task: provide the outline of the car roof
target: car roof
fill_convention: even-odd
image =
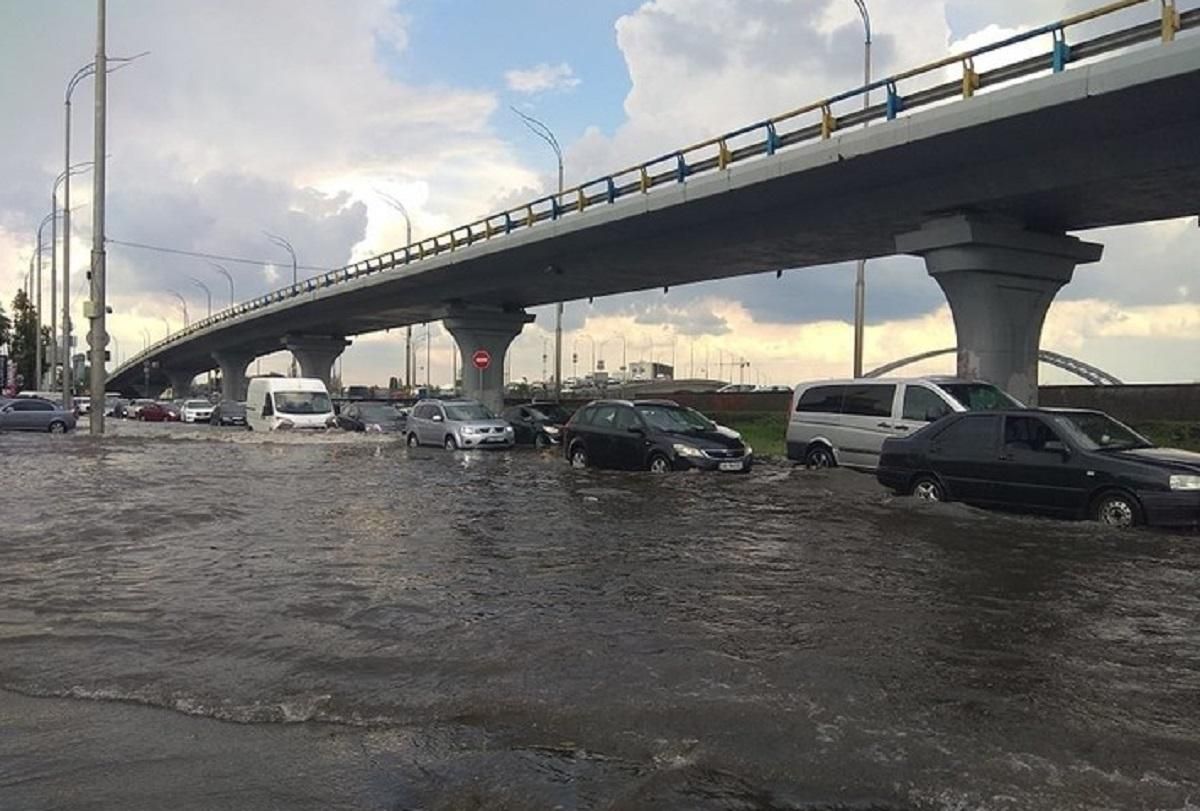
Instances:
[[[893,384],[923,382],[938,384],[947,383],[993,385],[990,381],[964,378],[951,375],[920,375],[922,376],[900,377],[845,378],[804,381],[797,383],[797,387],[810,387],[823,385]]]
[[[639,399],[635,400],[619,399],[599,399],[588,402],[586,406],[603,405],[620,405],[629,406],[650,405],[674,407],[679,407],[678,403],[674,401],[665,399]]]

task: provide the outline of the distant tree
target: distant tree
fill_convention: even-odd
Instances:
[[[38,384],[35,378],[38,328],[37,327],[37,312],[25,292],[21,289],[13,300],[13,322],[11,328],[11,357],[21,381],[20,386],[24,388],[36,388]],[[47,336],[48,330],[43,330],[43,341]]]
[[[0,302],[0,347],[9,345],[12,325],[10,320],[5,313],[2,302]]]
[[[389,392],[393,392],[397,391],[401,388],[400,383],[398,378],[394,376],[389,378],[388,388]]]

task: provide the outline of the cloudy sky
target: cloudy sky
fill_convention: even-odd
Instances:
[[[152,53],[110,77],[108,233],[112,239],[257,260],[266,264],[227,262],[239,299],[264,292],[291,276],[286,255],[263,236],[265,230],[288,237],[305,267],[331,268],[402,245],[405,225],[375,190],[393,195],[409,207],[416,237],[431,235],[546,191],[555,181],[553,156],[509,108],[514,106],[548,122],[565,148],[567,184],[858,84],[861,68],[861,25],[852,0],[511,0],[109,0],[109,54]],[[732,376],[730,358],[746,358],[753,381],[781,383],[848,372],[851,364],[852,264],[716,282],[567,304],[564,371],[584,373],[593,358],[675,360],[681,374]],[[1193,218],[1079,234],[1107,245],[1103,262],[1079,270],[1050,312],[1042,346],[1091,362],[1131,382],[1200,379],[1200,229]],[[68,78],[94,54],[93,0],[2,0],[0,11],[0,290],[7,309],[28,268],[36,225],[49,210],[49,189],[62,167],[63,92]],[[1089,0],[869,0],[875,34],[876,73],[892,72],[1096,5]],[[229,285],[205,260],[112,245],[109,252],[110,328],[124,357],[181,325],[183,316],[172,290],[185,296],[191,316],[205,313],[205,294],[192,278],[210,286],[216,307],[228,303]],[[917,259],[897,257],[869,264],[866,366],[954,343],[953,327],[941,293]],[[380,383],[403,372],[402,338],[397,331],[358,338],[341,361],[346,383]],[[545,307],[513,347],[512,378],[541,379],[544,349],[552,343],[553,314]],[[82,299],[91,217],[89,176],[74,183],[73,294]],[[73,161],[90,160],[92,83],[87,80],[75,94]],[[451,372],[450,338],[434,325],[430,334],[432,379],[445,383]],[[262,358],[260,371],[285,369],[287,356]],[[1062,374],[1043,368],[1043,380],[1067,381]],[[1157,13],[1149,6],[1134,13],[1139,21]],[[951,359],[923,367],[948,372]]]

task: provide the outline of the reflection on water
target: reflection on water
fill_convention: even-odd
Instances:
[[[51,807],[56,796],[112,807],[513,808],[1096,808],[1185,808],[1200,795],[1200,608],[1197,535],[1115,531],[890,498],[866,476],[764,465],[749,476],[647,475],[570,470],[557,456],[530,452],[450,453],[362,435],[270,435],[188,426],[119,424],[110,438],[0,436],[5,469],[0,504],[0,715],[18,734],[0,734],[0,807]]]

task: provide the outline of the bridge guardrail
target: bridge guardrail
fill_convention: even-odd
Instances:
[[[1066,29],[1155,0],[1117,0],[1100,7],[983,46],[895,74],[693,144],[495,214],[389,252],[318,275],[227,308],[162,339],[125,362],[113,375],[139,364],[176,341],[221,322],[299,296],[364,276],[427,259],[568,216],[584,214],[592,205],[611,204],[629,195],[646,194],[659,185],[686,182],[689,176],[727,168],[749,158],[772,154],[791,145],[829,139],[837,132],[877,120],[892,121],[904,112],[955,98],[970,99],[980,89],[996,86],[1043,71],[1062,72],[1071,64],[1101,54],[1158,39],[1165,43],[1173,41],[1177,32],[1200,26],[1200,8],[1181,13],[1173,0],[1159,0],[1160,12],[1158,19],[1071,45],[1067,42]],[[1051,37],[1050,51],[982,73],[975,71],[975,58],[1047,35]],[[956,65],[962,65],[962,79],[903,94],[899,84]],[[836,116],[833,107],[882,88],[885,102]],[[818,113],[820,119],[781,133],[781,125]],[[739,146],[730,143],[756,135],[761,138]]]

